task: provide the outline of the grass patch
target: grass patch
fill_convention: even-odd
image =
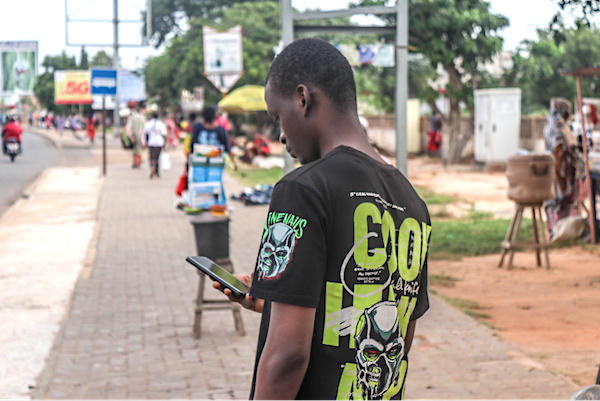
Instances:
[[[227,173],[248,187],[252,187],[253,188],[260,184],[269,185],[274,184],[283,177],[283,168],[276,167],[269,169],[262,169],[242,163],[238,163],[238,171],[228,166]]]
[[[443,287],[446,288],[450,288],[454,287],[456,282],[460,281],[460,280],[444,273],[439,274],[428,274],[428,283],[433,286]]]
[[[450,305],[458,309],[467,315],[479,321],[484,320],[490,319],[490,315],[489,315],[481,311],[486,309],[474,301],[457,298],[442,296],[443,300]]]
[[[430,189],[423,187],[415,186],[415,189],[419,196],[424,200],[426,204],[431,205],[443,205],[447,204],[461,201],[460,199],[451,197],[441,194],[436,193]]]
[[[510,223],[509,219],[495,219],[480,216],[475,218],[470,217],[459,220],[434,221],[429,251],[430,258],[434,260],[458,260],[463,257],[467,257],[498,253],[502,250],[501,244],[505,237]],[[521,231],[520,241],[531,241],[533,237],[530,220],[524,220]]]

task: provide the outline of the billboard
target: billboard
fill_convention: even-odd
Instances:
[[[38,41],[0,41],[0,92],[5,95],[34,95],[33,91],[37,75],[37,67]]]
[[[55,96],[55,104],[92,104],[92,97],[90,93],[90,70],[58,70],[54,72]]]

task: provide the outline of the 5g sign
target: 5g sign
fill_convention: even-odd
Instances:
[[[77,94],[84,95],[89,94],[89,82],[84,81],[80,82],[76,81],[68,81],[66,84],[66,93],[70,95]]]
[[[54,72],[55,94],[55,104],[92,104],[92,97],[90,93],[90,71],[80,70],[58,70]]]

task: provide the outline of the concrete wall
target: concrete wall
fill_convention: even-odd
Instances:
[[[407,149],[409,154],[421,154],[425,152],[429,126],[428,115],[419,115],[419,101],[411,98],[408,105],[408,140]],[[369,115],[365,116],[369,124],[368,134],[370,139],[379,147],[387,151],[391,154],[395,154],[395,116],[391,114],[384,114],[380,115]],[[522,116],[519,143],[519,147],[534,152],[544,152],[543,129],[546,123],[547,117],[543,116]],[[447,125],[442,126],[442,142],[441,153],[442,157],[447,157],[449,132]],[[463,153],[464,157],[473,153],[473,140],[467,144]],[[468,129],[468,118],[464,116],[461,120],[462,129]]]

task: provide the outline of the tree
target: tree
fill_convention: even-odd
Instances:
[[[225,11],[230,8],[239,3],[250,2],[260,2],[260,0],[152,0],[152,33],[151,37],[156,48],[165,42],[169,34],[173,34],[176,38],[184,33],[184,23],[196,18],[209,19],[218,22],[222,19]],[[143,29],[144,35],[148,27],[145,26]],[[278,0],[270,0],[271,2],[278,3]]]
[[[85,46],[83,46],[81,47],[80,56],[80,65],[79,65],[81,69],[87,69],[89,68],[88,55],[86,49],[85,51]]]
[[[204,60],[202,26],[208,26],[220,30],[225,30],[237,25],[242,25],[243,44],[244,74],[236,85],[255,84],[262,85],[273,57],[273,49],[277,44],[280,36],[279,13],[279,3],[271,1],[236,3],[223,12],[221,20],[217,22],[204,18],[197,18],[190,20],[190,28],[185,34],[172,40],[163,55],[148,60],[144,70],[147,83],[147,91],[150,96],[156,97],[162,107],[171,107],[178,103],[181,90],[201,86],[205,88],[206,103],[217,102],[222,95],[207,79],[203,73]]]
[[[46,56],[42,62],[42,66],[45,70],[44,73],[38,76],[34,90],[35,95],[41,105],[45,108],[52,111],[60,110],[63,111],[67,111],[67,106],[59,106],[54,104],[54,72],[58,70],[68,70],[77,69],[78,67],[75,57],[69,56],[63,51],[59,56]]]
[[[489,3],[482,0],[410,0],[409,5],[409,45],[427,58],[432,66],[442,65],[450,78],[445,90],[450,103],[450,111],[448,115],[442,115],[442,119],[449,127],[449,163],[459,162],[464,147],[473,136],[473,90],[482,87],[488,77],[480,71],[480,67],[502,49],[502,38],[498,36],[497,32],[508,25],[508,20],[504,16],[490,14]],[[460,132],[461,103],[471,115],[471,122],[469,132]],[[363,0],[360,5],[380,5],[386,3],[381,0]],[[395,24],[395,15],[390,15],[383,18],[390,24]],[[431,106],[438,111],[434,102]]]
[[[68,113],[71,106],[63,105],[56,105],[54,102],[54,72],[60,70],[67,70],[88,69],[87,62],[87,54],[82,47],[80,64],[78,64],[74,56],[69,56],[63,51],[59,56],[46,56],[41,65],[45,69],[43,73],[37,77],[36,84],[34,88],[35,95],[41,106],[51,111],[62,113]]]
[[[94,56],[91,61],[90,65],[93,67],[111,67],[113,66],[112,57],[107,54],[104,50],[99,50]]]
[[[558,96],[573,100],[577,94],[575,78],[561,75],[561,71],[596,65],[600,65],[600,54],[596,51],[600,46],[600,31],[595,27],[581,26],[577,28],[565,29],[561,32],[562,39],[558,45],[554,39],[554,32],[550,29],[538,31],[538,41],[524,41],[522,50],[513,57],[514,66],[504,77],[507,84],[521,87],[523,95],[523,113],[533,113],[548,110],[550,99]],[[593,79],[583,77],[582,82],[582,93],[584,97],[597,97],[599,88],[597,88]]]

